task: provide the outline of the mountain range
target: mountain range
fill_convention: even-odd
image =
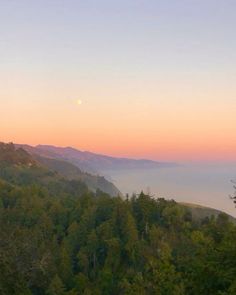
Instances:
[[[84,155],[92,155],[88,157],[91,164],[93,164],[92,159],[98,158],[102,163],[102,160],[107,158],[115,162],[125,163],[125,159],[129,163],[140,165],[141,162],[146,164],[150,163],[150,169],[155,164],[159,167],[174,165],[170,163],[161,163],[145,160],[137,160],[114,158],[95,154],[87,152],[82,152],[72,148],[63,148],[41,145],[34,147],[28,145],[6,144],[0,142],[0,177],[9,177],[23,181],[36,181],[34,180],[40,181],[45,185],[52,181],[56,183],[60,189],[62,181],[68,184],[78,181],[85,184],[91,192],[95,192],[98,190],[102,191],[112,196],[122,196],[122,194],[114,184],[102,176],[92,174],[81,170],[78,166],[78,161],[76,165],[71,163],[74,159],[78,159],[80,154],[80,160],[82,161]],[[191,212],[193,219],[198,220],[213,216],[217,217],[222,211],[210,208],[189,203],[178,203],[182,206],[186,208]],[[231,222],[235,223],[235,218],[228,215]],[[7,163],[7,171],[4,163]],[[8,167],[12,167],[10,171]]]
[[[166,200],[141,193],[125,198],[110,196],[98,189],[94,193],[85,183],[90,178],[82,179],[86,174],[69,162],[30,154],[22,148],[17,148],[12,144],[0,144],[0,294],[8,295],[40,295],[115,294],[141,294],[180,295],[213,294],[235,295],[236,251],[236,227],[227,215],[218,211],[193,205],[177,203],[173,200]]]
[[[25,150],[31,154],[34,154],[48,158],[64,160],[69,162],[78,167],[85,172],[102,174],[109,170],[128,169],[139,169],[146,168],[150,169],[154,168],[171,167],[176,166],[176,163],[163,162],[159,162],[151,160],[143,159],[134,159],[113,157],[105,155],[98,154],[86,151],[81,151],[77,149],[70,147],[59,147],[48,145],[41,145],[33,146],[21,144],[16,144],[17,147],[21,147]]]
[[[11,173],[18,176],[14,178],[24,179],[25,178],[30,179],[36,177],[38,180],[39,176],[44,181],[48,182],[48,176],[50,176],[49,179],[57,180],[63,179],[66,181],[78,181],[83,183],[87,186],[89,190],[95,192],[98,190],[102,191],[112,196],[122,195],[115,185],[106,179],[102,176],[90,174],[81,170],[76,166],[67,161],[62,160],[57,158],[56,159],[47,157],[34,153],[29,153],[28,150],[20,146],[9,144],[0,143],[0,174],[4,175],[8,174],[9,167],[11,167]],[[6,163],[8,168],[7,167],[7,171],[3,164]],[[52,179],[51,175],[54,177]]]

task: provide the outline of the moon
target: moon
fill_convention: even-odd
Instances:
[[[78,99],[77,101],[77,105],[81,105],[82,104],[82,100]]]

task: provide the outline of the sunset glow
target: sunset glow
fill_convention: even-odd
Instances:
[[[0,26],[1,44],[0,51],[2,60],[0,74],[1,85],[0,90],[0,127],[1,141],[11,141],[36,145],[40,143],[64,146],[73,146],[79,149],[112,155],[137,158],[142,157],[160,160],[217,160],[221,161],[236,160],[236,86],[235,82],[236,44],[234,39],[235,17],[232,7],[236,5],[231,1],[217,1],[218,5],[214,5],[215,1],[198,1],[190,4],[186,1],[177,5],[160,1],[150,1],[148,5],[142,1],[131,1],[129,6],[126,1],[101,1],[98,7],[90,1],[71,1],[64,11],[63,2],[52,1],[47,10],[43,9],[43,5],[24,0],[4,2],[0,10],[0,20],[5,26]]]

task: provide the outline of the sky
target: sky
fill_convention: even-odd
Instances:
[[[236,161],[236,40],[235,36],[236,20],[236,0],[230,0],[118,0],[66,0],[0,0],[0,141],[33,144],[51,144],[59,146],[71,146],[81,149],[110,155],[171,161]]]

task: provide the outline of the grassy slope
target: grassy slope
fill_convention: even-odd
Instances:
[[[184,203],[178,203],[188,208],[191,211],[193,219],[197,220],[202,219],[213,216],[216,217],[220,214],[224,213],[225,214],[228,216],[230,221],[234,223],[236,223],[236,219],[233,217],[221,211],[216,209],[203,206],[196,204],[188,203]]]

